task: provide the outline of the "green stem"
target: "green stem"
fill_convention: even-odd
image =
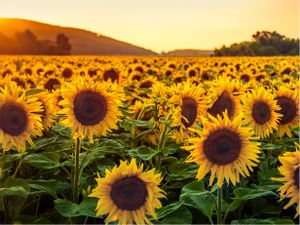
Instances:
[[[78,137],[76,140],[75,146],[74,159],[73,166],[74,164],[73,173],[74,180],[73,185],[73,199],[72,199],[74,203],[78,203],[79,179],[80,167],[79,163],[80,149],[81,148],[80,144],[80,140]]]
[[[166,136],[167,136],[168,126],[169,125],[165,124],[163,125],[163,129],[159,139],[158,150],[159,153],[157,155],[157,168],[160,168],[161,162],[161,158],[160,154],[163,148],[164,148]]]
[[[12,176],[14,179],[17,174],[21,166],[23,158],[23,153],[20,158],[19,162],[13,175]]]
[[[223,224],[222,217],[222,188],[218,188],[217,193],[217,224]]]

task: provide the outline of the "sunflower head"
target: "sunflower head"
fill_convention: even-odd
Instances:
[[[208,108],[207,111],[209,114],[215,117],[218,115],[222,115],[225,110],[227,110],[228,114],[231,119],[237,115],[239,111],[239,97],[234,94],[236,91],[236,82],[234,82],[230,79],[228,77],[220,76],[219,78],[211,82],[211,84],[215,88],[211,88],[208,90],[209,94],[208,93],[210,103]]]
[[[193,84],[189,82],[178,84],[173,86],[171,92],[173,95],[170,100],[171,105],[174,110],[173,118],[172,127],[176,129],[173,137],[178,141],[176,142],[181,142],[184,137],[194,134],[187,129],[196,125],[196,122],[200,120],[200,116],[204,114],[205,112],[204,92],[202,88]]]
[[[250,125],[254,130],[257,135],[261,137],[266,137],[278,128],[278,122],[281,115],[275,111],[280,109],[275,100],[273,95],[267,90],[263,88],[259,88],[244,95],[241,100],[244,103],[241,107],[243,112],[244,118],[244,123]]]
[[[143,169],[143,165],[137,166],[136,160],[132,159],[130,163],[123,161],[120,162],[120,166],[116,166],[111,170],[106,170],[106,174],[104,178],[99,177],[96,179],[97,183],[97,187],[92,192],[89,196],[94,197],[99,199],[96,209],[96,216],[107,215],[106,222],[116,221],[120,224],[132,224],[133,222],[137,224],[151,224],[148,215],[150,215],[156,219],[155,209],[159,208],[162,206],[159,199],[165,197],[164,193],[158,186],[162,180],[161,175],[156,173],[154,169],[144,172]]]
[[[118,92],[113,91],[115,88],[110,88],[104,83],[101,84],[90,81],[79,76],[74,82],[67,84],[65,88],[61,92],[63,100],[59,103],[63,108],[60,113],[67,116],[61,123],[72,128],[74,138],[83,138],[87,136],[89,137],[90,141],[93,141],[93,135],[101,136],[106,134],[106,132],[112,129],[116,129],[121,114],[117,107],[121,104],[121,97]],[[112,91],[108,91],[109,88]]]
[[[290,198],[288,204],[284,206],[284,210],[295,204],[297,205],[296,208],[297,209],[295,217],[299,216],[300,210],[299,197],[300,193],[299,184],[299,179],[300,159],[300,155],[299,150],[294,151],[296,152],[286,152],[281,156],[279,156],[279,160],[282,164],[278,169],[282,177],[278,178],[273,178],[273,180],[275,180],[283,183],[283,184],[278,190],[280,193],[280,200],[282,200],[286,198]]]
[[[252,171],[252,167],[256,166],[259,152],[258,143],[252,141],[252,130],[249,128],[241,126],[242,122],[241,116],[236,117],[232,120],[230,120],[226,111],[221,118],[220,114],[216,118],[211,116],[204,122],[204,130],[192,130],[199,135],[199,138],[192,138],[188,140],[191,145],[182,147],[185,149],[191,151],[188,162],[195,162],[200,166],[197,175],[197,179],[202,180],[207,173],[211,172],[209,184],[212,185],[215,177],[218,177],[217,186],[221,187],[225,178],[228,184],[230,180],[235,185],[240,179],[240,175],[245,176],[250,176],[249,171]]]
[[[29,96],[25,96],[25,92],[19,87],[14,83],[10,83],[0,90],[0,141],[2,145],[3,150],[7,151],[14,147],[20,152],[25,151],[26,141],[33,145],[32,141],[31,136],[41,136],[43,127],[41,121],[41,117],[38,113],[42,111],[41,104],[36,98]]]
[[[297,127],[299,124],[299,90],[298,88],[294,90],[293,91],[283,86],[281,86],[278,90],[276,94],[275,99],[280,108],[280,109],[276,111],[283,116],[279,119],[279,126],[278,133],[281,138],[284,134],[287,134],[290,138],[292,135],[290,129],[293,128]]]

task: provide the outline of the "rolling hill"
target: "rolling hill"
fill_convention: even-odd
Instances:
[[[29,20],[22,19],[6,18],[0,18],[0,32],[6,36],[11,37],[17,32],[22,32],[27,29],[31,30],[39,39],[55,40],[57,33],[63,33],[69,37],[70,42],[72,46],[71,54],[76,55],[86,55],[84,54],[94,55],[156,55],[156,53],[150,50],[127,43],[108,37],[92,32],[81,29],[67,27],[63,27]]]

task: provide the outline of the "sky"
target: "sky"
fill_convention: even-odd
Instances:
[[[294,39],[299,37],[299,5],[298,0],[0,0],[0,17],[29,19],[58,25],[81,28],[159,52],[177,49],[212,49],[236,42],[251,40],[251,35],[260,30],[276,31]]]

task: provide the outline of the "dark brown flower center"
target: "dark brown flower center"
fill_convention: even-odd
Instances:
[[[299,190],[299,169],[300,167],[299,167],[295,170],[294,174],[293,179],[294,177],[294,182],[298,190]]]
[[[225,128],[212,132],[203,143],[204,153],[207,159],[211,162],[218,165],[225,165],[231,163],[237,159],[238,158],[241,151],[242,143],[239,135],[236,133],[232,131]]]
[[[90,69],[88,72],[89,76],[92,77],[96,75],[97,75],[97,70]]]
[[[264,124],[270,120],[271,116],[271,112],[268,104],[262,101],[256,101],[253,105],[252,112],[252,116],[256,123],[260,124]]]
[[[64,69],[62,74],[64,78],[68,78],[72,77],[73,73],[73,72],[70,68],[66,68]]]
[[[175,84],[183,82],[182,81],[182,77],[177,77],[173,80]]]
[[[147,188],[144,182],[139,178],[135,176],[130,176],[132,177],[126,177],[116,181],[112,186],[110,195],[114,203],[119,209],[132,211],[137,210],[142,206],[145,204],[147,196],[148,195]]]
[[[145,72],[144,71],[142,67],[138,66],[138,68],[137,66],[135,70],[141,73]]]
[[[152,87],[153,83],[150,81],[147,81],[143,82],[140,86],[140,88],[148,88]]]
[[[25,88],[25,84],[24,81],[16,77],[17,78],[12,78],[11,80],[15,82],[16,82],[16,84],[20,87]]]
[[[26,74],[31,75],[32,75],[32,70],[30,68],[26,68],[25,71]]]
[[[46,77],[53,74],[55,72],[53,70],[49,70],[44,73],[44,77]]]
[[[103,77],[105,81],[108,81],[110,78],[112,82],[117,81],[119,80],[119,76],[118,72],[113,69],[109,69],[111,70],[106,70],[104,73]]]
[[[281,109],[277,111],[279,113],[283,115],[279,120],[279,124],[282,125],[292,122],[297,115],[297,108],[296,104],[294,100],[285,96],[281,96],[274,99],[277,100],[277,104],[279,105]]]
[[[168,76],[172,75],[172,71],[168,70],[165,72],[166,77],[167,76]]]
[[[48,90],[51,91],[55,89],[56,89],[57,86],[61,84],[60,83],[58,79],[54,78],[50,78],[46,83],[44,87]]]
[[[262,81],[260,80],[264,79],[264,75],[258,75],[256,78],[257,81]]]
[[[141,76],[139,75],[134,75],[132,78],[133,82],[134,80],[139,81],[141,80]]]
[[[196,75],[196,71],[194,70],[190,70],[189,73],[189,77],[195,77]]]
[[[220,116],[227,108],[228,115],[230,118],[234,115],[235,107],[232,97],[229,93],[225,91],[221,94],[213,105],[208,111],[211,115],[215,117],[219,114]]]
[[[3,131],[3,132],[12,136],[16,136],[20,135],[25,131],[27,127],[28,121],[27,113],[26,112],[22,106],[16,103],[10,102],[8,102],[3,105],[0,110],[0,127]]]
[[[83,91],[76,95],[75,99],[74,100],[74,113],[77,120],[82,124],[88,126],[94,125],[101,121],[105,116],[107,111],[107,107],[105,98],[99,94],[95,92],[89,91]]]
[[[193,124],[196,119],[197,115],[197,103],[194,99],[189,97],[186,97],[182,99],[181,113],[183,117],[185,117],[187,120],[187,121],[183,118],[181,120],[185,127],[189,127]]]
[[[244,75],[241,75],[240,79],[245,82],[249,82],[250,78],[251,77],[247,74],[242,74]]]

